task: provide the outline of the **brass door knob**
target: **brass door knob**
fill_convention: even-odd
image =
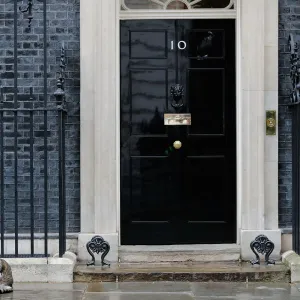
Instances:
[[[173,143],[173,147],[178,150],[179,149],[182,147],[182,143],[180,141],[176,141]]]

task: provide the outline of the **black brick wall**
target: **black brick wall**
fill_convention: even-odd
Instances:
[[[291,142],[292,136],[292,118],[291,109],[286,105],[289,101],[289,97],[291,89],[290,70],[290,56],[288,44],[288,37],[290,33],[294,34],[296,41],[300,41],[300,1],[296,0],[279,0],[279,124],[279,204],[279,224],[281,228],[288,228],[292,227],[292,146]]]
[[[79,104],[80,82],[79,11],[79,0],[46,0],[47,24],[47,95],[48,106],[55,107],[55,99],[53,94],[56,89],[57,70],[59,72],[60,50],[63,41],[66,52],[66,80],[65,87],[68,112],[66,119],[66,186],[67,208],[67,232],[80,232],[80,199],[79,140]],[[19,107],[30,107],[32,102],[33,107],[42,107],[44,100],[44,21],[43,0],[35,0],[33,10],[33,18],[31,29],[28,28],[28,21],[25,15],[18,11],[17,42],[17,53],[18,103]],[[4,108],[13,107],[14,95],[14,51],[14,1],[17,1],[18,5],[26,5],[28,1],[6,0],[0,0],[0,84],[4,91]],[[19,113],[17,130],[18,168],[18,193],[19,231],[28,234],[30,225],[30,113]],[[4,120],[4,171],[5,188],[4,192],[5,206],[5,232],[14,232],[15,220],[15,189],[14,172],[15,126],[13,113],[5,113]],[[48,216],[49,232],[58,232],[58,135],[57,112],[49,112],[47,125],[48,155]],[[44,211],[44,127],[44,112],[34,112],[34,215],[36,232],[43,232],[45,216]],[[29,87],[33,87],[34,101],[29,101]]]

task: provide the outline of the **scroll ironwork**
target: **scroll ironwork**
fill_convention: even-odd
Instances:
[[[197,5],[202,4],[200,3],[204,1],[202,0],[150,0],[150,3],[155,4],[161,9],[165,10],[168,9],[169,5],[174,2],[182,3],[187,9],[197,9]],[[234,7],[235,1],[236,0],[229,0],[228,4],[224,7],[220,9],[230,9]],[[129,8],[126,2],[126,0],[121,0],[121,8],[124,10],[131,10],[131,8]],[[205,8],[211,8],[209,6]]]
[[[275,261],[269,258],[274,249],[274,243],[268,239],[265,235],[259,235],[250,243],[250,247],[254,254],[255,254],[256,258],[250,262],[253,265],[260,265],[260,259],[259,254],[265,254],[265,262],[267,265],[271,264],[275,264]]]
[[[110,263],[107,261],[105,259],[110,250],[110,246],[108,242],[103,239],[103,237],[99,236],[94,236],[86,245],[87,250],[91,256],[92,258],[92,260],[91,261],[87,263],[87,266],[95,265],[95,257],[93,253],[100,254],[98,253],[102,253],[101,258],[101,265],[103,266],[108,265],[106,266],[110,266]]]

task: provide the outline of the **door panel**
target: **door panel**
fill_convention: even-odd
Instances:
[[[168,234],[172,232],[170,218],[172,212],[170,190],[171,183],[170,176],[171,168],[165,151],[168,146],[167,128],[164,126],[163,115],[168,108],[168,90],[169,82],[175,80],[174,56],[170,56],[167,48],[168,40],[174,37],[173,21],[168,20],[142,21],[127,21],[121,22],[121,162],[121,194],[122,244],[148,243],[145,234],[149,237],[152,233],[156,238],[154,243],[163,244],[166,236],[170,239],[167,244],[174,239]]]
[[[225,223],[225,214],[226,209],[223,197],[226,193],[225,189],[226,187],[223,178],[226,174],[225,165],[225,156],[210,156],[212,157],[201,156],[197,157],[187,157],[186,162],[186,169],[188,180],[186,181],[185,188],[186,201],[187,208],[186,206],[187,221],[192,222],[204,223],[207,222],[216,223],[221,222]],[[199,182],[201,185],[201,189],[199,189]],[[216,183],[218,184],[216,189]]]
[[[137,30],[130,31],[130,39],[129,43],[130,51],[130,59],[143,59],[141,58],[150,59],[166,59],[168,54],[167,43],[167,30],[148,30],[144,29],[146,30],[141,30],[137,31]],[[152,50],[155,49],[155,51]]]
[[[146,69],[134,69],[129,72],[129,80],[131,92],[131,110],[130,114],[131,118],[131,134],[133,135],[140,134],[164,134],[166,131],[163,121],[163,114],[166,108],[167,102],[167,90],[166,90],[168,75],[166,69]]]
[[[131,157],[131,174],[132,178],[131,183],[131,218],[132,222],[146,222],[163,221],[168,222],[169,210],[169,200],[168,190],[169,192],[168,183],[169,173],[168,163],[165,157]]]
[[[192,122],[189,132],[191,134],[216,134],[223,135],[225,130],[224,109],[224,103],[225,97],[224,93],[225,79],[224,69],[220,69],[214,68],[215,69],[203,68],[194,68],[188,70],[188,85],[189,97],[188,101],[189,111],[193,113]],[[212,83],[216,83],[218,83],[216,88],[214,88]]]
[[[233,20],[141,20],[139,21],[121,21],[121,244],[145,244],[234,243],[236,238],[236,187],[235,104],[235,25]],[[193,123],[189,126],[164,126],[164,113],[191,113]],[[170,88],[177,84],[184,86],[183,107],[175,107]],[[172,146],[175,140],[181,141],[182,147],[177,150]],[[187,42],[180,44],[181,50],[177,46],[179,41]]]

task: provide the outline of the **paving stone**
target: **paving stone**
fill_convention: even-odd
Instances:
[[[197,299],[197,297],[193,299],[198,300],[239,300],[236,297],[225,297],[227,298],[221,297],[223,298],[217,297],[203,297],[199,298],[199,296]],[[241,298],[240,300],[250,300],[250,298]],[[261,297],[260,300],[262,299]]]
[[[266,283],[262,282],[256,283],[243,283],[231,282],[216,283],[212,282],[208,283],[174,282],[157,282],[103,283],[80,284],[65,284],[43,283],[29,284],[23,283],[14,285],[14,293],[0,295],[0,300],[59,300],[258,300],[262,300],[266,299],[271,300],[300,300],[300,284],[272,283]]]
[[[154,293],[146,294],[120,294],[112,293],[108,294],[100,293],[87,293],[84,299],[87,300],[142,300],[191,300],[195,299],[190,295],[184,294],[175,294],[173,293],[169,294],[165,293],[161,294],[152,294]]]
[[[267,297],[260,297],[249,295],[240,295],[242,296],[232,297],[207,297],[195,298],[195,300],[299,300],[300,298],[298,297],[292,297],[280,296],[275,298]]]
[[[49,299],[54,300],[82,300],[83,298],[83,292],[71,291],[67,292],[63,291],[52,291],[48,290],[44,291],[30,290],[32,291],[14,291],[11,293],[0,295],[0,299],[3,300],[45,300]]]
[[[23,291],[38,290],[38,291],[42,290],[65,291],[84,291],[86,290],[88,285],[85,283],[38,283],[40,284],[34,283],[15,283],[14,286],[14,290],[17,291]]]
[[[88,284],[87,292],[121,292],[119,293],[126,292],[134,292],[138,293],[141,292],[146,293],[179,292],[191,292],[191,287],[189,283],[185,282],[127,282],[122,282],[120,283],[92,283]]]
[[[300,291],[300,283],[295,283],[293,286]]]
[[[287,297],[293,294],[297,290],[290,285],[278,283],[275,284],[257,283],[258,284],[250,283],[191,283],[191,288],[193,293],[196,297],[213,296],[227,296],[248,297],[252,296],[257,297],[275,297],[283,295]],[[297,293],[300,298],[300,293],[297,292]]]

